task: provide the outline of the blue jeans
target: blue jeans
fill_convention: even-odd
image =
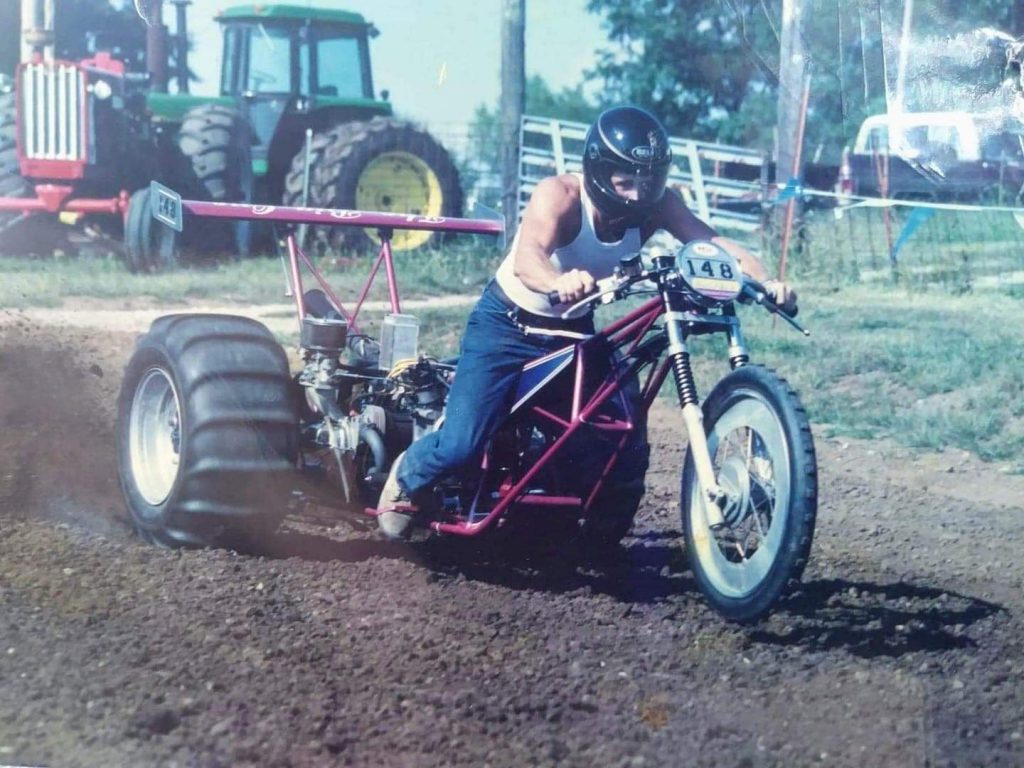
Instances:
[[[446,405],[445,418],[441,428],[421,438],[410,446],[399,469],[398,482],[407,493],[414,494],[430,487],[442,477],[464,468],[473,461],[481,458],[488,442],[507,416],[523,364],[574,342],[570,338],[523,333],[510,315],[510,309],[489,285],[470,314],[461,344],[461,354]],[[593,333],[592,316],[573,322],[568,328],[586,333]]]

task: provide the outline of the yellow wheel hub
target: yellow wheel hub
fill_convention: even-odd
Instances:
[[[429,165],[416,155],[401,151],[393,151],[379,155],[368,163],[358,180],[355,198],[356,210],[417,214],[421,216],[437,217],[442,215],[443,197],[439,179]],[[433,234],[428,231],[395,230],[392,240],[394,250],[409,250],[426,243]],[[367,235],[376,242],[380,242],[376,230],[367,229]]]

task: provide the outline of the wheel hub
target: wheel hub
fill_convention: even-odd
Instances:
[[[360,174],[356,191],[355,204],[357,209],[412,214],[425,217],[440,217],[443,212],[443,194],[438,176],[424,160],[409,152],[394,151],[381,154],[371,160]],[[408,250],[426,243],[432,233],[428,231],[399,230],[392,235],[392,246],[398,250]],[[379,242],[376,231],[367,230],[367,235]]]
[[[135,392],[129,418],[129,442],[131,471],[140,494],[149,505],[156,506],[162,504],[170,494],[178,475],[181,445],[180,404],[176,388],[166,372],[160,368],[152,368],[144,374]]]
[[[718,480],[720,488],[726,495],[726,500],[722,510],[726,524],[733,526],[740,522],[750,511],[750,495],[751,487],[749,474],[741,457],[731,456],[723,464],[720,470]]]

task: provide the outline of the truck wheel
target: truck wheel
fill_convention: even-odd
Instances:
[[[434,217],[459,217],[462,211],[462,193],[457,170],[446,150],[426,132],[407,122],[385,117],[376,117],[367,122],[356,122],[336,126],[314,138],[312,146],[313,163],[310,178],[309,205],[342,209],[408,213]],[[334,248],[366,249],[379,241],[374,230],[341,227],[315,229],[314,239]],[[285,205],[301,205],[304,153],[302,148],[294,158],[286,180]],[[395,250],[410,250],[426,243],[436,236],[429,232],[397,230],[391,243]]]
[[[0,197],[32,197],[32,187],[21,177],[16,146],[16,115],[15,92],[0,90]],[[19,216],[17,212],[0,212],[0,230]],[[9,241],[9,233],[4,233],[5,243]]]
[[[174,315],[159,318],[139,341],[126,369],[118,404],[118,449],[120,482],[134,526],[144,540],[170,547],[228,546],[249,548],[277,526],[286,511],[297,454],[298,412],[285,353],[264,326],[246,318],[223,315]]]
[[[154,272],[173,266],[177,259],[177,244],[175,231],[154,219],[150,211],[150,192],[149,187],[135,191],[130,197],[124,228],[124,253],[127,266],[131,272]]]
[[[216,202],[248,202],[252,200],[253,187],[251,149],[252,132],[248,121],[236,109],[209,103],[193,108],[186,113],[178,134],[178,145],[183,161],[176,189],[186,197],[191,196]],[[184,244],[197,251],[209,252],[214,250],[249,255],[252,225],[248,222],[230,222],[193,218],[184,234]]]

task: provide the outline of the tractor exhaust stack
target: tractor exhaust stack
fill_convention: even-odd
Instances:
[[[188,45],[187,8],[191,4],[191,0],[171,0],[176,9],[175,43],[176,65],[176,79],[179,93],[189,93]]]

